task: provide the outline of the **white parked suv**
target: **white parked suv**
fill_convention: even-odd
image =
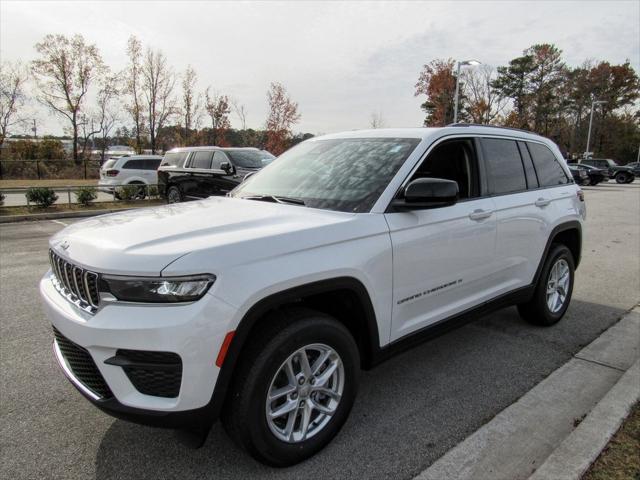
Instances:
[[[41,295],[55,334],[54,354],[68,379],[85,397],[107,413],[136,422],[189,430],[203,441],[212,422],[220,417],[231,436],[258,460],[276,466],[292,465],[316,453],[335,436],[345,421],[356,397],[359,369],[369,369],[392,354],[458,322],[514,303],[526,321],[549,326],[563,318],[571,299],[575,270],[580,260],[585,202],[555,144],[542,137],[519,130],[456,124],[445,128],[398,129],[355,131],[318,137],[299,144],[233,190],[230,195],[97,217],[69,225],[50,240],[51,267],[40,283]]]
[[[133,184],[134,185],[157,185],[158,181],[157,170],[162,160],[162,156],[152,155],[131,155],[107,159],[100,169],[99,190],[112,193],[116,186]],[[146,187],[141,187],[138,196],[144,196],[146,192]]]

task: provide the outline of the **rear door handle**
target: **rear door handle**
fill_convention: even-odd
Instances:
[[[535,202],[535,206],[540,207],[544,207],[550,204],[552,200],[543,198],[538,198]]]
[[[469,218],[473,220],[478,221],[489,217],[493,214],[493,210],[487,210],[477,209],[470,213],[469,214]]]

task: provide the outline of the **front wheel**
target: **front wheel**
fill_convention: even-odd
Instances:
[[[348,417],[356,395],[359,363],[359,353],[353,338],[347,329],[335,319],[320,312],[298,308],[282,311],[264,320],[266,327],[253,337],[249,347],[244,350],[223,415],[223,423],[230,436],[256,459],[270,465],[283,467],[295,464],[311,456],[323,448],[338,432]]]
[[[572,294],[574,279],[575,265],[572,253],[564,244],[553,244],[541,272],[533,297],[529,302],[517,306],[520,316],[532,324],[547,326],[557,323],[565,314],[570,302]]]

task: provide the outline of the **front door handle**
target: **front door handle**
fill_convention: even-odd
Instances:
[[[551,203],[551,200],[550,199],[546,199],[541,197],[542,198],[538,198],[535,202],[535,206],[543,208]]]
[[[469,214],[469,218],[476,221],[482,220],[489,217],[493,214],[493,210],[487,210],[477,209],[475,210]]]

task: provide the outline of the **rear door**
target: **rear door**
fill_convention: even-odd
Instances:
[[[495,286],[493,281],[495,256],[496,224],[493,199],[483,196],[478,162],[476,152],[478,143],[472,138],[458,138],[443,141],[434,147],[405,183],[420,177],[443,178],[459,182],[460,201],[452,206],[431,209],[385,213],[385,217],[389,226],[393,250],[393,304],[391,340],[395,340],[408,334],[431,325],[476,305],[492,297]]]

